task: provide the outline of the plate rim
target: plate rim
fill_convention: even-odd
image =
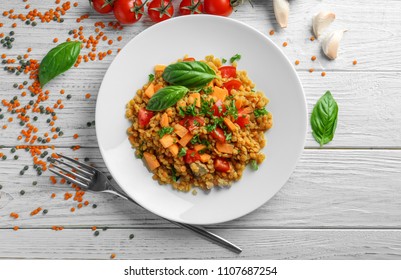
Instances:
[[[288,181],[295,170],[304,151],[306,141],[306,137],[308,129],[308,112],[306,95],[300,78],[294,66],[281,48],[266,35],[254,27],[246,23],[232,18],[205,14],[196,14],[190,16],[194,17],[217,18],[220,20],[232,21],[234,24],[238,24],[255,32],[271,43],[273,46],[287,62],[295,74],[297,84],[301,90],[304,103],[305,118],[305,122],[303,126],[303,136],[302,149],[298,154],[294,163],[294,166],[291,171],[288,178],[285,181],[273,194],[273,195],[262,202],[254,205],[251,210],[244,211],[241,215],[227,219],[214,220],[213,222],[201,223],[185,222],[186,224],[201,225],[213,225],[235,220],[240,218],[253,212],[272,199],[283,187]],[[105,159],[105,151],[99,140],[99,126],[95,127],[96,138],[101,155],[107,169],[115,180],[118,186],[132,199],[143,208],[152,213],[165,219],[177,222],[183,222],[183,221],[168,216],[163,213],[159,213],[148,208],[137,201],[118,183],[118,179],[114,175],[112,170],[110,169],[109,164]],[[146,28],[129,40],[121,49],[122,51],[134,40],[143,36],[144,33],[150,32],[161,24],[178,21],[185,20],[191,17],[185,16],[180,16],[169,19],[169,20],[158,23]],[[108,74],[112,65],[120,54],[120,52],[110,63],[103,77],[98,93],[95,110],[95,119],[97,123],[99,116],[99,112],[98,107],[100,103],[100,94],[104,85],[104,79]]]

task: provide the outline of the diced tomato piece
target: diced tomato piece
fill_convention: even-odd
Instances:
[[[236,67],[232,66],[223,66],[219,68],[219,70],[221,73],[222,78],[235,78],[236,76]]]
[[[140,128],[142,128],[146,127],[149,123],[151,119],[154,115],[155,114],[151,111],[146,110],[145,108],[141,108],[138,113],[138,120]]]
[[[239,89],[242,85],[242,83],[238,80],[232,79],[234,80],[231,80],[223,84],[223,88],[224,86],[228,91],[230,93],[232,89],[239,90]]]
[[[185,163],[189,164],[194,162],[200,160],[201,158],[200,154],[195,150],[188,149],[184,158]]]
[[[212,107],[214,117],[215,116],[221,117],[226,111],[226,107],[221,100],[217,100],[217,101]]]
[[[250,116],[247,114],[243,113],[244,109],[244,108],[238,110],[238,117],[236,121],[235,119],[235,123],[236,123],[242,128],[243,128],[248,124],[250,123]]]
[[[230,164],[226,160],[217,158],[214,162],[214,164],[215,170],[221,172],[226,172],[230,170]]]
[[[191,57],[186,57],[188,58],[184,58],[183,61],[195,61],[195,58]]]
[[[187,116],[180,121],[179,124],[185,127],[191,132],[197,127],[200,127],[204,125],[204,119],[200,117],[188,116]]]
[[[217,128],[210,133],[211,137],[218,141],[222,143],[225,143],[226,140],[223,129],[222,129],[218,127],[215,127]]]

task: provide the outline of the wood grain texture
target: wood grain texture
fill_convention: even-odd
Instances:
[[[339,120],[334,140],[323,148],[345,147],[368,148],[384,147],[391,148],[401,148],[401,112],[399,108],[401,97],[398,93],[401,83],[401,72],[389,73],[335,72],[329,74],[324,78],[309,72],[299,72],[304,88],[308,105],[308,110],[310,114],[315,103],[326,90],[331,90],[339,105]],[[48,88],[53,93],[43,105],[52,107],[58,99],[62,99],[66,108],[58,111],[58,119],[55,124],[65,132],[64,136],[52,142],[56,146],[68,147],[74,145],[80,145],[84,147],[97,147],[95,127],[87,127],[87,122],[94,120],[97,93],[105,70],[101,69],[73,69],[60,78],[51,83]],[[0,131],[2,137],[0,144],[18,145],[21,143],[16,139],[21,128],[16,117],[13,123],[8,123],[6,118],[0,121],[0,126],[7,123],[9,127],[5,132]],[[12,99],[15,95],[19,95],[20,91],[13,88],[14,80],[9,79],[0,84],[0,91],[5,99]],[[51,129],[46,121],[47,117],[40,117],[36,124],[42,134]],[[307,134],[306,147],[318,147],[309,130]],[[28,103],[31,97],[20,98],[24,103]],[[89,99],[84,98],[87,92],[93,96]],[[76,133],[80,134],[80,138],[76,139],[72,137]],[[65,89],[65,95],[59,94],[60,89]],[[65,98],[68,94],[72,95],[71,101]],[[21,83],[24,78],[20,78]]]
[[[9,148],[21,143],[16,139],[21,128],[17,121],[7,122],[8,114],[0,123],[9,125],[7,130],[0,129],[0,150],[8,156],[7,160],[0,162],[0,258],[61,258],[108,259],[113,252],[121,259],[228,258],[261,259],[401,259],[400,183],[401,157],[401,113],[400,109],[401,67],[399,52],[401,28],[401,1],[395,0],[348,1],[344,0],[332,1],[324,0],[292,1],[288,29],[280,30],[275,22],[271,1],[253,0],[254,9],[247,3],[237,8],[231,17],[248,24],[266,35],[281,48],[291,61],[301,60],[296,69],[304,86],[309,112],[319,97],[327,90],[331,90],[340,107],[338,128],[334,141],[320,150],[308,131],[305,151],[295,171],[288,182],[274,198],[253,213],[234,221],[208,227],[216,233],[243,247],[244,253],[238,256],[194,236],[186,231],[178,229],[149,212],[113,196],[86,193],[84,199],[89,201],[90,205],[72,213],[69,208],[77,206],[77,202],[62,198],[69,186],[49,183],[49,173],[39,177],[33,173],[30,155],[21,150],[17,152],[21,160],[14,160]],[[44,106],[52,106],[59,98],[64,100],[65,108],[59,112],[56,126],[63,130],[64,136],[52,142],[57,151],[83,158],[88,157],[95,166],[108,173],[98,150],[94,127],[88,127],[86,123],[94,120],[96,96],[104,73],[120,47],[152,24],[146,16],[138,23],[118,32],[107,27],[102,31],[115,42],[111,46],[102,40],[97,49],[103,51],[111,49],[114,53],[101,61],[82,63],[78,69],[72,69],[50,83],[47,87],[52,93]],[[53,37],[63,41],[68,37],[68,31],[83,26],[85,35],[93,34],[95,21],[109,22],[114,20],[112,15],[99,15],[90,11],[87,0],[77,0],[80,6],[71,8],[64,17],[64,23],[39,24],[35,29],[17,20],[18,28],[11,29],[12,21],[0,15],[0,33],[16,32],[14,46],[11,50],[1,48],[0,53],[6,53],[10,59],[23,54],[31,47],[30,58],[39,60],[54,46]],[[319,41],[310,42],[312,16],[320,10],[332,10],[338,15],[330,30],[348,28],[341,45],[339,59],[328,61],[322,54]],[[0,70],[0,99],[8,100],[22,93],[12,87],[15,82],[21,83],[27,78],[22,75],[17,77]],[[0,1],[0,11],[14,9],[16,13],[25,12],[24,2]],[[32,1],[31,6],[41,11],[54,7],[54,0]],[[94,225],[111,227],[95,238],[90,228]],[[49,214],[30,217],[30,212],[38,207],[49,209]],[[49,130],[45,117],[41,117],[36,124],[42,133]],[[91,17],[78,24],[75,19],[88,12]],[[57,232],[48,229],[54,225],[66,226],[65,230]],[[19,173],[25,164],[31,167],[22,177]],[[20,218],[15,220],[8,216],[12,211],[20,214]],[[87,147],[74,152],[69,147],[73,145]],[[16,232],[11,229],[15,225],[22,227]],[[267,35],[272,28],[276,31],[273,36]],[[319,74],[324,70],[328,75],[323,78]],[[83,96],[87,93],[93,95],[89,100]],[[130,233],[136,234],[132,241],[128,237]],[[67,93],[72,95],[71,101],[66,100]],[[312,54],[318,57],[316,61],[311,61]],[[282,42],[288,42],[288,47],[282,47]],[[51,193],[56,193],[56,198],[50,199]],[[80,135],[78,139],[71,137],[76,133]],[[118,36],[124,36],[120,42],[116,40]],[[28,103],[30,97],[20,99]],[[65,95],[58,94],[63,87]],[[356,58],[358,65],[351,65]],[[311,67],[316,71],[309,73]]]
[[[362,0],[348,1],[344,0],[334,1],[325,0],[293,1],[290,6],[291,8],[288,28],[282,31],[276,24],[271,1],[261,0],[253,0],[254,8],[248,3],[238,7],[231,17],[246,23],[267,35],[270,29],[276,29],[276,34],[270,38],[280,46],[285,40],[290,44],[283,50],[292,62],[298,59],[302,62],[298,68],[304,71],[312,67],[329,71],[360,70],[383,70],[388,71],[401,70],[401,61],[394,59],[398,54],[397,47],[400,43],[401,21],[399,14],[401,7],[401,2],[396,0],[388,0],[384,6],[382,1],[372,0],[367,3]],[[112,15],[101,15],[91,12],[86,2],[81,0],[77,8],[72,7],[65,16],[64,24],[58,24],[54,23],[39,25],[34,29],[35,36],[31,36],[33,29],[29,27],[18,30],[17,44],[9,54],[18,54],[29,46],[33,48],[32,56],[37,55],[41,56],[45,54],[47,49],[44,44],[51,47],[53,38],[57,37],[61,40],[67,38],[69,29],[77,28],[81,25],[88,29],[94,29],[93,23],[100,20],[107,22],[114,20]],[[341,29],[348,29],[341,46],[340,57],[334,61],[329,61],[322,55],[318,41],[310,42],[312,18],[314,14],[322,10],[333,10],[337,16],[336,21],[330,26],[330,30]],[[145,16],[140,22],[121,31],[106,33],[107,34],[123,35],[124,39],[119,46],[123,45],[145,28],[153,25]],[[17,5],[11,1],[2,1],[0,9],[5,10],[14,9],[18,12],[24,12],[23,4]],[[43,11],[54,5],[54,0],[36,1],[34,6]],[[76,23],[76,18],[86,13],[90,13],[90,18],[80,23]],[[107,68],[110,61],[109,57],[97,64]],[[5,18],[0,18],[7,28],[12,23]],[[312,63],[310,59],[311,55],[316,55],[319,63]],[[351,62],[356,58],[359,62],[358,66],[354,67]],[[82,67],[92,68],[91,63]]]
[[[218,234],[243,247],[243,253],[237,255],[208,242],[180,229],[155,229],[109,229],[105,231],[99,230],[101,235],[94,237],[92,229],[65,229],[57,232],[47,229],[21,230],[16,232],[12,230],[0,230],[1,237],[0,242],[1,253],[0,258],[27,258],[100,259],[109,259],[113,252],[118,259],[251,259],[401,259],[401,247],[399,243],[401,236],[401,231],[395,230],[334,230],[330,231],[324,230],[229,230],[225,229],[213,230]],[[130,241],[129,234],[134,234],[135,238]]]
[[[299,164],[288,182],[274,198],[253,213],[234,221],[210,227],[215,228],[347,228],[401,228],[399,216],[401,209],[401,196],[400,192],[401,178],[401,151],[385,150],[372,151],[368,150],[305,150]],[[72,213],[69,208],[77,206],[77,202],[72,200],[65,201],[63,196],[66,191],[72,191],[68,186],[59,184],[52,185],[47,174],[39,177],[31,170],[21,177],[19,172],[24,164],[30,161],[23,151],[17,153],[22,156],[20,161],[9,160],[0,162],[0,183],[3,187],[2,191],[14,198],[0,212],[0,228],[11,228],[16,225],[26,228],[47,227],[58,224],[90,227],[94,225],[124,227],[151,227],[155,225],[166,227],[172,226],[154,215],[122,199],[109,195],[87,193],[83,198],[99,206],[94,210],[90,205]],[[57,149],[57,151],[82,158],[89,157],[91,163],[102,171],[108,172],[98,150],[94,149],[81,149],[73,153],[67,149]],[[49,210],[49,214],[32,217],[28,214],[38,207]],[[8,216],[10,212],[19,213],[20,218],[16,220]],[[58,196],[54,199],[49,198],[53,192]],[[38,186],[31,186],[34,180],[38,181]],[[18,193],[22,190],[27,192],[22,196]]]

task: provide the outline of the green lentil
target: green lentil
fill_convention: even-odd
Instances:
[[[18,160],[19,156],[18,158],[18,155],[15,155],[14,158],[14,160]]]
[[[37,181],[33,181],[32,184],[34,186],[36,186],[37,185]]]
[[[48,212],[48,210],[46,209],[45,210],[44,208],[43,213],[45,216]]]
[[[95,204],[92,205],[93,208],[97,208],[97,205]]]
[[[26,193],[24,192],[26,191],[22,190],[20,191],[20,195],[24,195]]]
[[[134,234],[130,234],[129,237],[129,239],[133,239],[134,238]]]
[[[25,165],[27,166],[23,166],[25,167],[23,168],[25,171],[29,169],[29,166]]]
[[[98,236],[100,234],[99,231],[95,231],[94,234],[94,236]]]

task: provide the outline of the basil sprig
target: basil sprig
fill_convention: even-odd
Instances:
[[[164,80],[173,85],[177,85],[184,86],[191,89],[200,88],[205,86],[216,77],[216,73],[214,71],[210,66],[203,62],[197,61],[185,61],[183,62],[178,62],[170,65],[166,67],[164,71],[162,76]]]
[[[39,82],[42,87],[55,77],[63,73],[72,67],[76,61],[79,55],[81,48],[81,42],[71,42],[65,42],[57,46],[49,51],[43,59],[40,64],[39,71]]]
[[[335,132],[337,124],[338,106],[332,95],[330,91],[327,91],[317,102],[312,112],[311,119],[312,134],[316,141],[322,146],[328,143],[333,139]]]
[[[154,94],[149,101],[146,108],[147,109],[151,111],[161,111],[166,109],[174,105],[189,92],[189,89],[183,86],[168,86],[161,89]]]

